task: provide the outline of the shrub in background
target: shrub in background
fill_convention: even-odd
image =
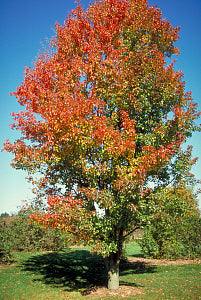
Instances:
[[[143,253],[147,256],[158,258],[168,258],[191,257],[196,257],[201,255],[201,220],[196,199],[191,190],[182,184],[174,188],[160,188],[157,193],[152,194],[149,199],[150,215],[147,224],[144,228],[144,238],[138,241],[138,242],[142,248]]]
[[[63,233],[58,230],[51,228],[43,228],[34,223],[31,223],[28,216],[23,214],[23,212],[20,212],[17,217],[13,220],[12,224],[13,228],[13,249],[20,251],[32,251],[49,250],[47,251],[54,250],[59,250],[64,248],[67,246],[66,237]]]
[[[13,262],[14,260],[13,256],[11,252],[12,244],[11,240],[12,232],[11,227],[6,223],[6,219],[10,218],[8,214],[6,215],[2,214],[0,218],[0,263],[8,264]]]

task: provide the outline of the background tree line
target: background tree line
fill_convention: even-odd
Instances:
[[[13,257],[12,252],[19,251],[33,252],[36,251],[52,251],[64,249],[70,244],[67,242],[68,236],[61,231],[57,230],[53,228],[43,228],[34,223],[29,220],[29,214],[22,209],[15,215],[10,216],[6,213],[1,214],[0,219],[0,263],[9,263],[13,261]]]

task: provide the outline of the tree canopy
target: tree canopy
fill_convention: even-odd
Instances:
[[[91,245],[93,250],[105,256],[109,274],[109,288],[118,288],[118,284],[110,284],[111,273],[118,274],[118,266],[122,251],[123,242],[127,236],[142,224],[143,206],[140,201],[151,189],[149,183],[154,180],[160,181],[162,175],[187,138],[197,129],[196,120],[200,114],[197,110],[197,104],[193,102],[191,92],[185,92],[185,84],[182,71],[174,71],[174,60],[168,65],[166,59],[179,54],[179,50],[174,44],[179,37],[179,28],[174,28],[167,20],[163,19],[161,11],[155,7],[148,7],[147,0],[103,0],[92,3],[85,12],[80,4],[69,13],[63,25],[56,24],[56,35],[49,43],[49,49],[38,57],[32,68],[26,68],[23,82],[14,94],[24,110],[12,114],[15,121],[10,128],[20,130],[22,137],[13,143],[7,140],[4,146],[5,150],[14,154],[13,166],[28,171],[30,178],[36,186],[35,190],[39,198],[48,200],[45,212],[33,216],[37,221],[49,226],[59,227],[74,234],[78,240],[83,240]],[[42,175],[38,181],[33,178],[33,174],[38,172]]]

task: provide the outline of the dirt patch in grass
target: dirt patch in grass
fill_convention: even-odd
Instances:
[[[144,264],[157,265],[176,265],[193,264],[201,264],[201,259],[193,259],[195,260],[189,259],[179,259],[175,260],[159,259],[144,258],[140,257],[129,257],[128,259],[128,263]]]
[[[96,287],[86,290],[81,294],[84,295],[91,295],[89,296],[93,298],[110,297],[120,297],[125,298],[123,297],[133,296],[139,294],[143,294],[143,291],[140,289],[135,287],[123,285],[120,285],[119,289],[117,290],[109,290],[105,287]]]
[[[0,264],[0,269],[2,269],[16,266],[16,264],[14,263],[10,263],[12,264]]]

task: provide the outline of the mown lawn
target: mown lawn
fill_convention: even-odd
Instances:
[[[63,252],[47,253],[16,253],[17,263],[13,266],[0,269],[0,299],[10,299],[14,300],[23,299],[27,300],[32,299],[91,299],[91,296],[86,296],[84,292],[94,286],[106,285],[106,272],[100,256],[90,254],[89,248],[74,248]],[[170,266],[152,266],[144,264],[122,264],[120,271],[120,284],[137,287],[143,291],[143,294],[126,298],[128,299],[191,299],[201,299],[201,265],[197,264]],[[140,249],[136,244],[127,245],[127,252],[129,256],[140,256]],[[113,299],[122,299],[115,296]],[[100,299],[110,299],[105,297]]]

